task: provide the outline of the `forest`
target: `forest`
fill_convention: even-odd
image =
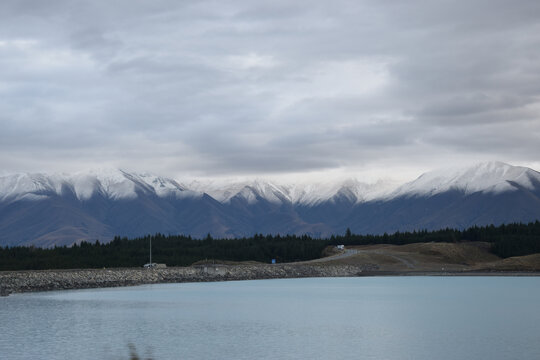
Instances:
[[[150,240],[152,244],[153,262],[164,263],[168,266],[187,266],[200,261],[252,261],[269,263],[274,259],[279,263],[308,260],[321,257],[324,250],[329,246],[341,244],[346,245],[392,244],[398,245],[425,242],[460,242],[481,241],[490,243],[492,252],[502,258],[540,253],[540,221],[527,224],[509,224],[497,226],[475,226],[464,230],[448,229],[433,231],[426,230],[377,235],[362,235],[352,233],[348,228],[344,235],[334,235],[325,239],[313,238],[307,235],[267,235],[257,234],[251,237],[231,239],[214,239],[209,235],[203,239],[194,239],[189,236],[156,234],[132,239],[116,237],[108,243],[94,242],[82,242],[69,247],[65,246],[48,248],[18,246],[14,247],[0,247],[0,270],[27,270],[120,267],[139,267],[148,262]]]

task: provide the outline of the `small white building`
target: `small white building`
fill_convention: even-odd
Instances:
[[[155,268],[156,269],[162,269],[167,267],[166,264],[158,263],[146,263],[148,264],[144,264],[143,267],[149,269]]]
[[[344,250],[344,245],[338,245],[335,247],[339,250]]]

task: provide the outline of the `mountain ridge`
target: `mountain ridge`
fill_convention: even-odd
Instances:
[[[132,173],[117,169],[94,170],[72,174],[19,174],[0,177],[0,245],[32,244],[40,246],[67,245],[84,240],[107,241],[115,235],[126,236],[138,236],[156,232],[204,237],[209,233],[218,237],[234,237],[249,236],[255,233],[305,233],[315,237],[343,233],[347,227],[358,233],[377,233],[448,227],[463,228],[469,226],[540,220],[540,173],[531,169],[498,162],[486,162],[467,167],[438,170],[426,173],[412,181],[398,186],[392,186],[387,183],[368,184],[355,179],[307,184],[283,184],[259,179],[229,184],[187,183],[147,173]]]
[[[72,189],[80,200],[86,200],[98,192],[114,199],[137,197],[137,191],[152,192],[161,197],[174,196],[184,197],[188,196],[199,197],[206,193],[219,202],[226,203],[236,196],[242,197],[253,203],[258,196],[275,203],[290,202],[294,204],[305,204],[312,205],[322,201],[327,201],[339,194],[347,196],[356,202],[365,202],[408,195],[432,195],[455,188],[464,191],[469,194],[477,191],[494,192],[512,190],[514,183],[530,189],[534,187],[533,181],[540,182],[540,173],[532,169],[494,161],[479,163],[473,166],[430,171],[407,183],[396,186],[388,182],[379,181],[375,183],[362,182],[355,178],[349,178],[332,182],[328,181],[294,184],[281,183],[259,179],[216,184],[212,182],[193,181],[186,184],[177,180],[148,173],[137,173],[111,168],[68,174],[25,173],[4,176],[0,176],[0,201],[4,201],[8,198],[33,194],[36,200],[48,193],[55,192],[60,196],[65,185]]]

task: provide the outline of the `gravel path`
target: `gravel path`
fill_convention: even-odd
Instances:
[[[322,263],[332,261],[349,257],[358,254],[358,250],[352,249],[344,249],[341,253],[334,255],[318,259],[311,260],[303,262],[301,262],[302,264],[317,263]]]

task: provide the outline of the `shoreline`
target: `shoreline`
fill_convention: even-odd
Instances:
[[[478,270],[456,271],[381,271],[372,266],[360,265],[281,264],[269,265],[265,264],[249,265],[228,265],[217,264],[213,265],[199,265],[187,267],[174,267],[159,269],[127,268],[85,269],[36,270],[4,271],[0,272],[0,296],[7,296],[14,293],[37,292],[45,291],[134,286],[146,284],[200,282],[218,282],[225,281],[275,279],[327,277],[364,277],[387,276],[540,276],[540,272],[528,271],[492,271]]]

